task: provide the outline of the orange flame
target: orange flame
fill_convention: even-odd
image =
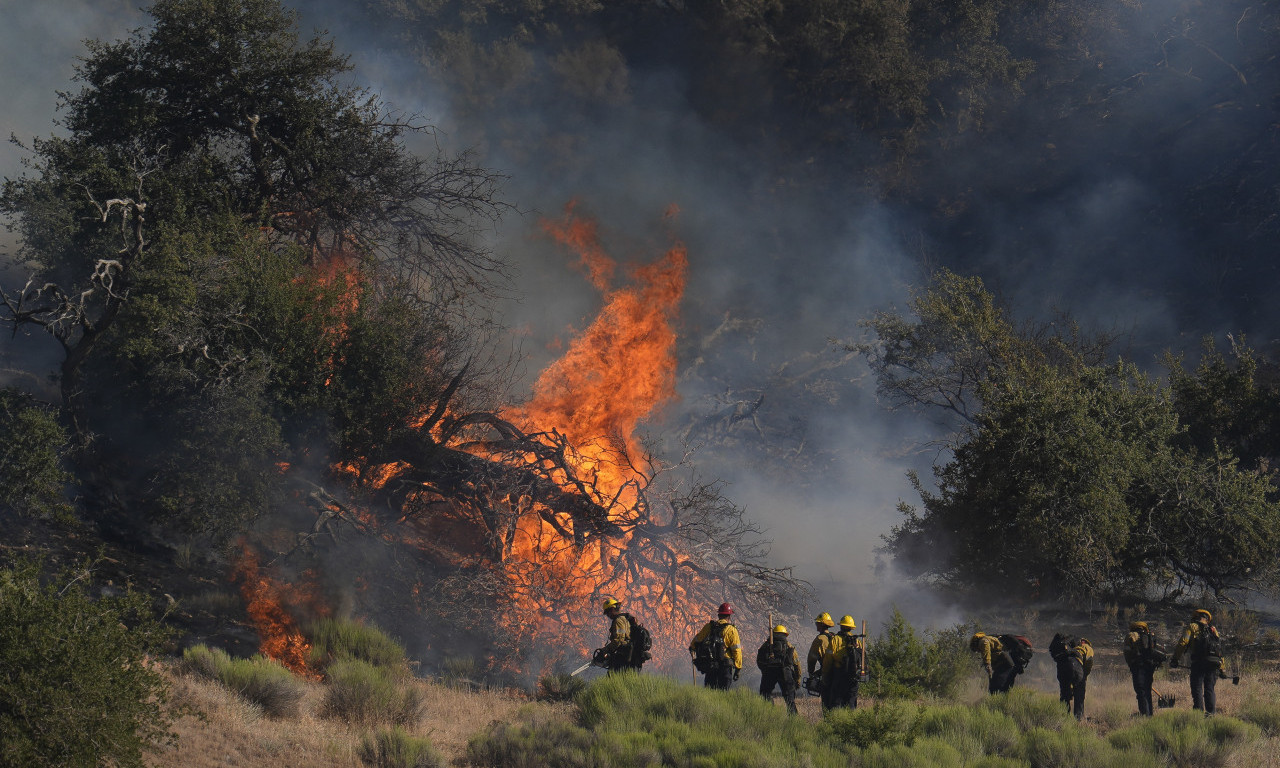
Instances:
[[[242,553],[233,570],[233,578],[238,581],[248,614],[260,639],[260,653],[276,660],[296,674],[319,680],[320,675],[309,667],[308,660],[310,645],[300,631],[290,611],[285,606],[286,602],[296,605],[312,601],[311,596],[291,586],[277,581],[264,573],[260,567],[257,555],[246,543],[242,542]]]

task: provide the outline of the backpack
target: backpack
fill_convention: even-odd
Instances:
[[[1220,668],[1222,664],[1222,640],[1215,626],[1209,625],[1201,629],[1195,641],[1191,656],[1193,661],[1207,662],[1212,666]]]
[[[717,622],[713,622],[711,629],[706,638],[694,645],[694,656],[693,663],[698,672],[705,674],[713,672],[728,662],[727,651],[723,635],[725,628],[730,625]]]
[[[1068,654],[1069,649],[1076,644],[1076,638],[1070,635],[1059,633],[1054,636],[1051,642],[1048,650],[1051,658],[1056,662],[1061,662],[1065,660]]]
[[[1149,632],[1138,631],[1138,639],[1135,644],[1138,656],[1141,660],[1149,662],[1158,667],[1166,661],[1167,655],[1157,646],[1153,635]]]
[[[1019,674],[1023,672],[1029,664],[1034,654],[1034,649],[1032,644],[1025,636],[1008,634],[998,636],[1002,646],[1009,655],[1014,664],[1015,668]]]
[[[762,670],[780,670],[785,666],[790,655],[788,652],[790,647],[785,639],[777,639],[768,641],[760,647],[757,653],[757,666]]]
[[[652,637],[648,629],[637,621],[634,616],[628,613],[621,614],[626,617],[630,624],[631,665],[637,668],[641,667],[644,662],[651,659]]]

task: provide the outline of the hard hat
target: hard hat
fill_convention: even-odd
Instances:
[[[783,625],[778,625],[774,627],[773,632],[775,634],[780,634],[787,635],[789,630]]]
[[[621,603],[617,599],[611,598],[607,598],[603,603],[602,610],[607,611],[612,608],[620,607]]]
[[[1196,616],[1201,615],[1205,616],[1208,620],[1212,621],[1212,614],[1208,610],[1202,609],[1198,609],[1194,612]]]
[[[1130,624],[1129,629],[1131,631],[1140,631],[1145,632],[1149,630],[1148,624],[1144,621],[1135,621]]]
[[[843,628],[856,629],[856,623],[850,615],[844,615],[838,624]]]
[[[732,607],[729,603],[725,602],[720,605],[717,613],[721,616],[727,616],[732,615],[733,611]]]
[[[835,624],[829,612],[824,612],[815,617],[815,623],[821,625],[828,627],[832,627]]]
[[[980,648],[982,639],[985,637],[985,633],[979,631],[973,635],[970,641],[970,649],[976,651]]]

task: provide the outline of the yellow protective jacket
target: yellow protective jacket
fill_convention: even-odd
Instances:
[[[631,640],[630,636],[631,626],[626,616],[621,613],[613,619],[610,628],[609,641],[604,647],[605,653],[611,653],[623,646],[630,644]]]
[[[807,668],[809,675],[813,674],[818,664],[822,663],[824,658],[830,647],[833,636],[829,631],[823,631],[817,635],[811,645],[807,655]]]
[[[1150,634],[1146,624],[1142,622],[1133,624],[1124,641],[1124,657],[1127,665],[1131,668],[1142,659],[1142,638],[1144,634]]]
[[[979,647],[977,650],[980,654],[985,667],[991,668],[993,659],[1004,651],[1003,645],[997,637],[989,635],[984,635],[978,639]]]
[[[831,641],[823,658],[823,668],[824,672],[837,669],[844,665],[850,670],[860,670],[861,662],[861,656],[860,651],[863,647],[861,638],[852,637],[852,633],[843,631],[831,637]]]
[[[1094,657],[1094,651],[1089,641],[1084,638],[1080,638],[1077,645],[1068,650],[1068,655],[1073,656],[1081,662],[1086,677],[1091,673]]]
[[[716,626],[720,624],[725,625],[722,636],[724,641],[726,655],[732,662],[736,669],[741,669],[743,661],[740,637],[737,628],[727,619],[708,622],[693,638],[688,649],[692,656],[695,652],[696,646],[708,637]]]
[[[1217,634],[1218,630],[1212,625],[1205,625],[1197,620],[1188,624],[1174,650],[1171,661],[1175,664],[1181,664],[1183,655],[1193,649],[1202,632],[1207,631]]]

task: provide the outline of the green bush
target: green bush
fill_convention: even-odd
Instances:
[[[408,675],[405,649],[401,644],[374,626],[354,621],[324,618],[311,623],[304,633],[311,643],[310,657],[321,669],[338,660],[357,660],[390,670],[399,675]]]
[[[31,397],[15,389],[0,389],[0,435],[6,436],[0,443],[0,508],[8,507],[23,515],[71,520],[71,508],[64,498],[63,487],[71,478],[63,466],[63,455],[68,441],[66,433],[49,409],[40,405]]]
[[[142,767],[144,753],[171,739],[170,716],[166,713],[167,685],[147,659],[167,641],[169,632],[155,620],[146,597],[134,592],[92,600],[85,592],[86,571],[74,576],[65,572],[46,585],[41,583],[38,564],[24,561],[0,571],[0,765],[32,767],[91,768],[110,763],[121,768]]]
[[[945,630],[927,632],[923,640],[895,606],[890,620],[885,629],[868,650],[868,668],[877,698],[917,698],[929,694],[941,697],[951,697],[970,673],[973,666],[967,648],[967,640],[974,628],[968,624],[960,624]]]
[[[1274,737],[1280,734],[1280,703],[1272,698],[1262,699],[1255,696],[1249,696],[1240,707],[1239,718],[1244,721],[1256,725],[1267,737]]]
[[[872,706],[852,710],[843,708],[827,710],[818,731],[824,736],[834,741],[864,749],[874,745],[885,747],[900,745],[910,746],[915,738],[920,718],[920,707],[904,702],[888,701],[877,703]]]
[[[1043,728],[1056,731],[1069,726],[1074,727],[1076,722],[1057,697],[1024,689],[1013,689],[1007,693],[988,697],[980,703],[979,707],[1004,714],[1012,718],[1022,732],[1027,732],[1034,728]]]
[[[535,696],[535,700],[557,702],[570,701],[586,688],[586,682],[580,678],[564,674],[544,675],[539,681]]]
[[[447,764],[443,757],[435,750],[428,739],[412,737],[397,725],[389,729],[381,729],[377,733],[364,736],[356,753],[363,763],[374,768],[444,768]]]
[[[243,698],[260,707],[266,715],[277,718],[292,717],[298,715],[305,690],[305,684],[279,663],[262,655],[256,655],[249,659],[233,659],[221,649],[199,645],[183,650],[184,665],[188,670],[217,681]]]
[[[327,669],[326,691],[322,709],[327,716],[367,725],[383,723],[403,725],[416,721],[422,714],[423,700],[420,692],[415,688],[404,685],[392,671],[365,661],[353,660],[334,661]]]
[[[1234,750],[1259,733],[1256,727],[1233,718],[1218,716],[1206,719],[1200,711],[1182,711],[1162,713],[1150,718],[1142,718],[1139,724],[1110,733],[1107,740],[1117,748],[1165,757],[1170,765],[1181,768],[1224,766]]]
[[[966,760],[973,760],[983,756],[1017,755],[1021,741],[1021,730],[1012,718],[1001,712],[981,707],[953,705],[941,707],[929,707],[922,711],[917,727],[920,736],[938,738],[954,746]]]

